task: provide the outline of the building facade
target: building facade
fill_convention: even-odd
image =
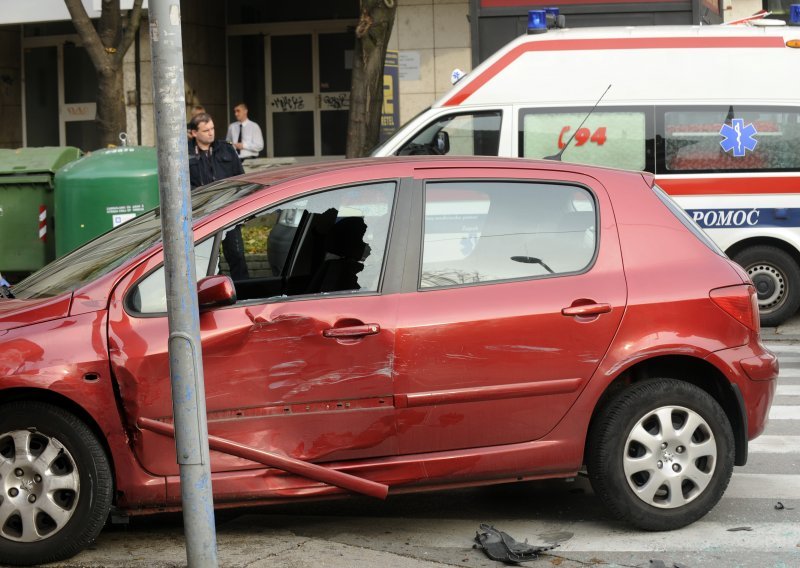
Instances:
[[[233,119],[232,106],[244,101],[250,109],[250,118],[261,125],[266,143],[265,156],[308,158],[344,155],[352,61],[353,32],[359,16],[359,0],[321,0],[299,3],[252,0],[195,0],[182,3],[186,106],[203,105],[215,119],[219,136]],[[652,2],[621,0],[614,2],[566,0],[555,2],[536,0],[397,0],[397,12],[389,47],[399,59],[398,85],[394,85],[393,102],[399,106],[399,123],[404,123],[449,90],[453,68],[466,72],[514,37],[525,32],[528,8],[558,5],[570,26],[716,23],[747,16],[762,8],[783,11],[789,6],[785,0],[663,0]],[[0,0],[4,24],[0,26],[0,148],[71,145],[89,151],[98,147],[94,126],[96,87],[94,69],[70,20],[56,10],[39,10],[35,17],[28,14],[31,4]],[[124,66],[128,140],[135,145],[155,144],[151,59],[146,15],[133,45],[126,55]],[[83,0],[89,9],[100,9],[98,0]]]

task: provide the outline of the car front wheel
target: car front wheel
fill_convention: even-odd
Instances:
[[[101,444],[91,430],[75,416],[53,405],[36,402],[21,402],[0,406],[0,564],[32,565],[56,561],[73,556],[94,540],[102,529],[109,512],[112,496],[112,476],[108,458]]]
[[[619,393],[606,404],[593,423],[587,447],[587,469],[595,492],[615,516],[645,530],[672,530],[688,525],[705,515],[720,499],[730,480],[734,461],[734,442],[731,426],[722,408],[709,394],[694,385],[673,379],[650,379],[634,385]]]

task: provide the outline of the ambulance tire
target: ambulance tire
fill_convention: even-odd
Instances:
[[[773,327],[781,324],[794,315],[800,307],[800,266],[790,254],[779,248],[766,245],[760,245],[747,248],[735,255],[732,259],[742,266],[753,281],[757,291],[761,327]]]

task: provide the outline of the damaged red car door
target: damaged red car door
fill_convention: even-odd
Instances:
[[[309,292],[249,299],[201,313],[200,320],[209,434],[255,448],[313,462],[395,455],[397,451],[392,396],[392,370],[396,302],[390,297],[382,296],[375,291],[356,296],[349,291]],[[118,380],[123,408],[129,425],[141,417],[169,422],[172,412],[167,348],[167,319],[164,313],[140,314],[131,309],[130,297],[162,260],[158,256],[127,276],[114,290],[110,304],[109,346],[112,367]],[[134,450],[146,470],[157,475],[177,475],[172,439],[145,430],[137,433]],[[212,452],[212,472],[259,468],[259,464],[218,452]],[[367,232],[373,244],[371,263],[380,267],[385,244],[376,245],[375,236]],[[341,223],[346,208],[336,203],[337,193],[327,192],[324,208],[333,203]],[[237,286],[243,290],[274,284],[273,279],[264,278]],[[313,200],[305,199],[297,218],[312,218]],[[394,185],[376,193],[382,199],[392,199]],[[217,498],[226,492],[225,481],[215,482]],[[299,275],[285,274],[281,282],[299,280]],[[392,202],[382,204],[381,212],[389,216]],[[231,481],[230,494],[242,492]],[[195,247],[200,252],[213,235]],[[215,227],[216,234],[224,234],[226,227]],[[341,200],[353,197],[343,189]],[[290,251],[302,249],[295,241]]]

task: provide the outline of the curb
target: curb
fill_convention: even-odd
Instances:
[[[761,330],[761,337],[762,341],[796,342],[800,344],[800,333],[793,330],[785,333],[780,330],[780,328],[767,328]]]

